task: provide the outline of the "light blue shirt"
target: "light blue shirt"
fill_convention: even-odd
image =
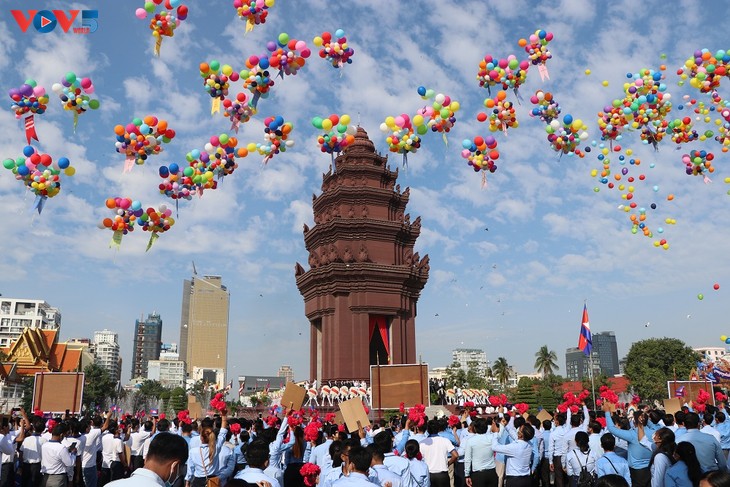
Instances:
[[[220,484],[225,486],[226,481],[232,476],[236,465],[234,450],[228,444],[224,444],[220,449],[219,458],[219,462],[220,466],[218,474],[219,478],[221,479]]]
[[[464,448],[464,454],[465,476],[470,476],[471,472],[485,470],[494,469],[495,465],[494,454],[492,449],[492,445],[495,438],[493,433],[489,432],[482,434],[477,434],[468,438]]]
[[[651,467],[651,487],[664,487],[664,481],[666,472],[672,465],[672,461],[665,453],[657,453],[654,457]]]
[[[716,470],[726,471],[726,462],[719,442],[711,435],[702,432],[696,429],[691,429],[678,441],[683,442],[691,442],[695,448],[697,457],[703,473]]]
[[[650,450],[641,445],[638,438],[638,434],[636,430],[623,430],[615,426],[609,412],[606,412],[605,415],[607,428],[611,434],[618,438],[625,440],[627,443],[628,459],[629,467],[635,469],[640,469],[648,467],[652,454]]]
[[[678,442],[680,438],[681,437],[687,433],[687,429],[683,426],[679,427],[676,427],[678,428],[674,431],[675,435],[675,442]]]
[[[250,483],[256,483],[260,481],[265,481],[270,483],[272,487],[281,487],[278,481],[270,476],[266,475],[261,469],[257,468],[252,468],[247,466],[244,470],[239,471],[234,478],[243,480]]]
[[[319,445],[311,449],[311,453],[308,461],[319,466],[322,472],[329,469],[332,463],[332,460],[329,454],[329,448],[333,441],[332,439],[327,439],[326,441]]]
[[[664,481],[664,487],[693,487],[693,483],[688,476],[688,467],[684,462],[680,460],[668,469],[665,474]]]
[[[415,458],[407,461],[409,461],[410,478],[411,478],[413,487],[430,487],[430,476],[427,464],[423,461]]]
[[[730,421],[727,419],[721,423],[717,423],[716,430],[720,433],[721,437],[721,445],[722,449],[730,449]]]
[[[627,460],[611,451],[612,452],[607,452],[596,461],[596,468],[597,476],[600,477],[611,474],[616,474],[622,476],[628,483],[629,487],[632,487],[629,466]]]
[[[111,487],[122,487],[126,486],[133,487],[165,487],[165,482],[155,473],[149,470],[142,468],[137,469],[131,474],[130,478],[117,480],[106,484]]]
[[[412,482],[410,468],[411,463],[406,458],[397,456],[391,452],[385,454],[384,457],[383,464],[392,472],[401,478],[401,485],[404,487],[412,487]]]
[[[343,476],[333,483],[333,487],[368,487],[379,486],[379,484],[376,484],[370,481],[367,476],[361,473],[357,472],[352,472],[347,476]]]
[[[209,447],[207,444],[202,444],[199,440],[199,446],[190,448],[188,458],[186,480],[190,481],[195,477],[201,478],[206,477],[206,471],[208,476],[215,476],[219,475],[220,464],[219,463],[219,455],[227,434],[227,429],[221,428],[217,437],[215,445],[215,450],[213,453],[212,460],[210,460]]]
[[[505,465],[505,475],[510,476],[523,476],[530,475],[531,471],[531,462],[533,450],[532,446],[521,439],[516,442],[506,445],[497,444],[492,446],[494,452],[504,454],[506,458]]]
[[[402,478],[398,475],[391,471],[383,464],[379,465],[373,465],[370,470],[368,477],[370,481],[383,487],[387,482],[391,483],[392,487],[400,487],[402,483]]]

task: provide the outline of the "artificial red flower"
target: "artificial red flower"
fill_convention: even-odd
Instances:
[[[238,423],[233,423],[229,425],[229,429],[231,433],[235,436],[239,435],[241,431],[241,425]]]
[[[325,414],[325,422],[329,423],[333,423],[335,422],[336,414],[331,412]]]
[[[612,390],[607,386],[604,385],[599,388],[599,394],[602,399],[611,403],[616,404],[618,403],[618,395]]]
[[[515,409],[518,411],[520,415],[522,415],[529,410],[529,405],[526,403],[519,403],[514,405]]]
[[[317,465],[309,462],[304,464],[303,465],[298,472],[303,476],[304,484],[308,487],[314,487],[317,483],[316,481],[321,471],[320,467]]]
[[[304,436],[305,440],[309,442],[313,442],[317,440],[319,432],[321,425],[318,421],[313,421],[308,424],[304,429]]]
[[[33,414],[36,416],[42,417],[44,416],[44,412],[43,411],[39,409],[35,409]]]
[[[728,396],[723,393],[719,391],[715,393],[715,400],[718,402],[726,402]]]
[[[183,410],[178,412],[177,417],[180,423],[190,424],[193,422],[192,421],[189,415],[189,411],[187,410]]]
[[[491,394],[488,398],[489,404],[494,407],[498,406],[499,404],[499,397],[492,395]]]
[[[631,404],[634,405],[638,405],[641,401],[641,399],[639,395],[635,394],[633,396],[632,394]]]
[[[210,404],[211,408],[216,410],[220,412],[223,412],[226,408],[226,404],[222,397],[224,397],[222,393],[218,393],[213,397],[215,398],[211,399]]]
[[[269,427],[275,427],[278,422],[278,417],[276,416],[268,415],[264,420]]]
[[[475,406],[474,402],[470,401],[466,401],[464,404],[464,407],[467,408],[471,408],[475,407]]]
[[[455,415],[450,415],[447,421],[448,421],[448,425],[451,429],[452,428],[460,424],[460,419]]]
[[[405,411],[405,403],[403,402],[402,401],[399,405],[399,411],[400,413],[404,413]]]
[[[596,418],[596,422],[598,422],[602,427],[604,430],[606,427],[606,421],[605,416],[599,416],[597,417]]]
[[[425,405],[421,404],[417,404],[412,407],[408,409],[407,414],[408,412],[408,418],[413,425],[420,426],[425,423]]]
[[[166,414],[164,413],[160,413],[159,415],[159,419],[162,420],[162,419],[166,419]]]

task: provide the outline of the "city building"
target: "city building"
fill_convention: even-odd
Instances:
[[[419,296],[428,279],[430,269],[428,256],[421,257],[413,248],[421,231],[421,217],[412,220],[406,209],[410,194],[409,187],[402,191],[397,181],[399,170],[391,171],[386,157],[376,153],[375,146],[363,128],[358,127],[352,143],[333,161],[332,168],[323,177],[320,194],[313,197],[314,228],[303,225],[304,243],[308,253],[307,270],[299,263],[294,264],[296,284],[304,300],[304,313],[310,325],[310,367],[308,379],[323,384],[333,380],[369,380],[371,365],[416,364],[416,338],[415,321]]]
[[[117,382],[121,382],[120,353],[120,349],[118,341],[118,333],[105,329],[101,331],[95,331],[94,335],[95,363],[108,371],[110,377]]]
[[[435,367],[430,369],[429,368],[428,376],[429,380],[433,379],[437,380],[441,380],[446,378],[447,367]]]
[[[61,323],[61,314],[59,310],[42,300],[9,298],[1,297],[0,302],[0,347],[9,347],[13,341],[18,340],[25,328],[34,327],[44,330],[59,330]]]
[[[230,295],[220,276],[207,276],[199,277],[195,273],[190,280],[185,280],[183,286],[179,350],[179,358],[185,362],[188,375],[192,374],[194,368],[217,369],[227,370],[227,351]]]
[[[238,387],[239,395],[257,394],[266,391],[273,391],[285,388],[286,384],[286,380],[284,377],[262,376],[238,376]]]
[[[697,347],[692,349],[701,356],[703,361],[708,362],[714,362],[718,360],[728,353],[726,347]]]
[[[288,365],[282,365],[279,369],[276,376],[285,378],[287,382],[294,382],[294,373],[292,367]]]
[[[620,368],[616,338],[614,331],[606,331],[592,334],[592,341],[593,351],[598,354],[599,367],[602,374],[608,377],[612,377],[620,373]]]
[[[225,370],[221,368],[214,368],[194,367],[188,379],[188,384],[193,384],[201,380],[205,382],[209,386],[217,390],[221,390],[227,385],[225,382]]]
[[[132,378],[143,377],[147,377],[147,365],[150,360],[159,360],[162,341],[162,321],[159,313],[153,312],[145,319],[136,320],[134,336],[132,364]]]
[[[482,373],[486,371],[488,367],[488,363],[485,352],[480,349],[468,349],[462,348],[452,350],[452,363],[458,363],[465,372],[469,370],[469,365],[472,364]]]
[[[178,347],[176,343],[172,343],[168,344],[162,344],[161,347],[159,360],[179,360],[179,356]]]
[[[599,355],[595,348],[592,351],[590,360],[577,346],[566,350],[566,377],[568,381],[580,381],[586,378],[590,377],[590,369],[592,365],[594,376],[599,375],[601,371],[600,366]]]
[[[180,360],[170,360],[161,358],[160,360],[149,360],[147,366],[147,379],[159,381],[164,386],[170,388],[181,387],[185,387],[186,381],[185,362]]]

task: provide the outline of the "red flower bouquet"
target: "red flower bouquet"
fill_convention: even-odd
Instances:
[[[424,424],[425,420],[425,405],[421,404],[416,404],[416,405],[408,409],[408,418],[413,425],[420,426]]]
[[[320,467],[318,465],[311,463],[305,463],[300,469],[299,471],[303,478],[304,484],[308,487],[314,487],[317,482],[317,478],[321,471]]]
[[[322,425],[317,421],[311,421],[304,429],[304,437],[307,442],[313,442],[317,440],[319,433],[319,431]]]
[[[530,406],[526,403],[518,403],[514,405],[515,409],[519,412],[520,415],[522,415],[528,411]]]
[[[455,415],[450,415],[447,421],[450,428],[452,428],[457,426],[461,423],[459,418]]]
[[[223,398],[224,397],[223,393],[218,393],[213,397],[215,398],[211,399],[210,404],[211,408],[220,412],[224,412],[226,408],[226,404]]]
[[[193,422],[192,421],[189,415],[189,411],[187,410],[183,410],[178,412],[177,417],[180,423],[190,424]]]
[[[234,436],[238,436],[240,434],[241,430],[241,426],[240,424],[236,422],[237,423],[231,423],[229,426],[229,430]]]
[[[331,412],[325,414],[325,422],[328,423],[333,423],[335,422],[336,414]]]
[[[723,393],[719,391],[715,393],[715,398],[716,402],[726,402],[728,397],[728,396]]]

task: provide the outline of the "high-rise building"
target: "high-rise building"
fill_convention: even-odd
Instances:
[[[153,312],[144,320],[136,320],[135,325],[132,365],[132,379],[140,377],[144,378],[147,377],[147,366],[149,360],[158,360],[160,356],[162,331],[162,321],[159,313]]]
[[[2,297],[0,301],[0,347],[8,347],[13,342],[18,340],[25,328],[34,327],[44,330],[59,330],[61,322],[61,315],[60,311],[43,300],[6,298]]]
[[[178,387],[185,387],[186,377],[184,361],[173,359],[161,359],[159,360],[152,360],[148,361],[148,366],[147,379],[159,381],[165,387],[173,388]]]
[[[566,349],[566,376],[569,381],[579,381],[590,376],[590,367],[592,362],[593,368],[593,373],[596,375],[600,374],[599,355],[595,348],[592,351],[590,360],[578,347],[574,347]]]
[[[118,341],[118,333],[105,329],[103,330],[94,332],[95,363],[107,370],[111,378],[117,382],[121,380],[121,371],[119,362],[120,354],[120,349]]]
[[[607,332],[596,333],[592,335],[592,345],[594,350],[598,355],[599,366],[601,373],[608,377],[612,377],[620,373],[619,361],[616,337],[614,331],[605,331]]]
[[[474,364],[478,371],[486,371],[488,364],[485,351],[484,350],[478,349],[454,349],[452,352],[452,363],[459,363],[461,368],[465,371],[467,371],[470,364]]]
[[[284,377],[287,381],[288,382],[293,382],[294,380],[294,373],[292,367],[289,365],[281,365],[277,373],[278,378],[279,377]]]
[[[227,345],[230,295],[220,276],[206,276],[200,277],[193,275],[191,279],[184,281],[181,317],[179,356],[185,363],[188,376],[192,374],[194,368],[227,370]]]

